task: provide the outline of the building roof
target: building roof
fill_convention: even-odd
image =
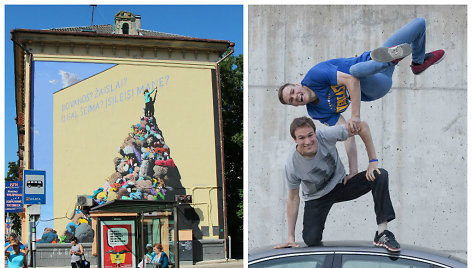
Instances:
[[[104,25],[79,26],[65,27],[48,29],[46,29],[50,31],[71,32],[91,32],[101,34],[113,34],[114,32],[114,26],[110,24],[106,24]],[[143,36],[169,37],[188,37],[186,36],[180,35],[161,32],[143,29],[137,29],[138,33],[138,35]]]

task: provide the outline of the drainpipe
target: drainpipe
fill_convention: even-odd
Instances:
[[[28,140],[24,139],[23,144],[28,143],[28,167],[25,166],[24,161],[22,166],[23,170],[30,168],[31,164],[31,138],[30,133],[31,121],[30,123],[31,117],[27,122],[26,119],[26,113],[24,113],[25,117],[24,125],[25,129],[25,133],[24,137],[26,138],[26,133],[29,132]],[[32,53],[18,41],[15,39],[13,31],[11,33],[11,39],[14,44],[21,48],[28,57],[28,59],[25,59],[25,66],[29,60],[30,66],[29,72],[30,74],[30,81],[29,85],[31,88],[32,82],[32,67],[33,53]],[[28,98],[30,107],[29,108],[31,113],[31,91],[29,96],[22,95],[24,104],[27,97]],[[22,223],[28,224],[28,221],[26,221],[26,207],[23,208],[23,213],[25,213],[24,219],[22,219]],[[33,265],[37,264],[36,263],[35,256],[32,255],[36,252],[34,250],[31,255]],[[26,231],[28,228],[23,228],[21,229]],[[30,246],[31,248],[35,247],[35,244]],[[31,244],[36,242],[30,240]],[[23,154],[23,161],[26,160]],[[27,72],[24,68],[23,73]],[[24,92],[26,93],[26,88],[24,88]],[[33,226],[34,230],[36,227],[34,224]],[[23,237],[26,235],[22,232]],[[16,80],[15,82],[15,88],[16,86]],[[17,112],[17,118],[18,116],[18,110]],[[24,178],[19,178],[22,180]],[[27,147],[25,146],[24,150]]]
[[[216,63],[217,88],[218,96],[218,109],[219,115],[220,135],[221,149],[222,155],[221,153],[222,172],[223,194],[223,202],[224,224],[224,234],[225,240],[224,238],[225,248],[225,259],[228,260],[228,251],[227,249],[229,244],[227,240],[228,236],[227,229],[227,222],[226,199],[226,193],[224,173],[224,152],[223,133],[223,129],[221,103],[221,93],[219,71],[218,64],[234,53],[234,49],[235,43],[231,42],[230,45],[231,49],[232,50]]]

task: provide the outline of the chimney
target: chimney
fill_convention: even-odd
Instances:
[[[141,16],[139,15],[135,15],[136,22],[135,20],[136,25],[136,29],[141,29]]]

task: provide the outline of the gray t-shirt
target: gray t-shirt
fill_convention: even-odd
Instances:
[[[75,254],[75,253],[71,255],[71,263],[74,263],[81,260],[81,255]],[[78,252],[80,251],[80,244],[79,244],[74,245],[76,246],[72,245],[71,250]]]
[[[339,157],[336,147],[336,141],[345,141],[348,137],[347,128],[343,125],[337,125],[339,126],[327,127],[316,131],[316,138],[318,145],[318,149],[316,155],[310,159],[304,158],[296,149],[297,144],[291,147],[289,153],[285,168],[288,185],[289,189],[297,189],[301,183],[302,199],[306,201],[320,198],[330,192],[346,175],[344,167]]]

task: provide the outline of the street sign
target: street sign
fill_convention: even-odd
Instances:
[[[5,184],[5,212],[8,213],[23,212],[23,182],[21,181],[6,181]]]
[[[24,178],[23,183],[24,181],[24,204],[46,204],[46,172],[38,170],[24,170]]]

